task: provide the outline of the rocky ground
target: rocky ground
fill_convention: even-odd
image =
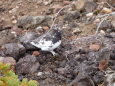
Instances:
[[[15,72],[19,75],[19,79],[25,78],[37,80],[41,86],[115,86],[115,0],[0,0],[0,61],[4,63],[8,63],[12,65]],[[55,24],[57,24],[61,27],[62,35],[62,44],[54,51],[59,54],[55,58],[50,52],[44,52],[30,44],[31,41],[48,31],[52,25],[52,24],[56,17]]]

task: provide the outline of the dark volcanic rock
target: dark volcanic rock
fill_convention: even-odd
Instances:
[[[19,26],[26,28],[29,28],[30,26],[34,26],[33,25],[42,23],[45,18],[46,17],[40,16],[41,17],[28,16],[29,15],[25,16],[22,17],[18,20],[16,25]]]
[[[23,36],[19,37],[19,41],[23,44],[25,48],[30,50],[35,49],[37,48],[30,44],[31,41],[38,37],[38,34],[34,32],[26,32]]]
[[[16,60],[12,57],[0,57],[0,62],[4,63],[5,64],[10,64],[14,66],[15,64],[16,66]]]
[[[45,22],[49,23],[47,22],[50,21],[52,18],[52,16],[29,16],[27,15],[22,17],[17,21],[16,25],[21,27],[24,28],[31,28],[29,27],[34,28],[35,28],[35,26]]]
[[[106,30],[111,28],[112,26],[110,21],[105,20],[105,22],[104,20],[100,26],[100,29]]]
[[[88,58],[86,59],[92,61],[101,60],[102,56],[104,57],[102,58],[107,58],[111,55],[109,53],[113,46],[112,47],[113,43],[112,40],[108,38],[104,37],[104,35],[99,34],[97,35],[93,35],[86,37],[78,38],[70,42],[71,46],[72,45],[70,50],[66,50],[68,51],[65,50],[65,53],[68,57],[72,57],[71,56],[71,54],[75,56],[72,56],[73,58],[74,57],[78,54],[76,53],[77,54],[73,53],[79,50],[83,50],[81,51],[86,50],[84,51],[88,53],[84,53],[84,56]],[[90,52],[89,48],[90,44],[94,44],[93,43],[102,45],[102,48],[103,46],[105,47],[100,49],[99,51],[93,51],[91,50]],[[108,51],[108,56],[107,54]],[[81,58],[83,57],[82,55]]]
[[[79,75],[68,85],[66,86],[95,86],[93,80],[86,76],[83,76]]]
[[[105,36],[101,34],[96,34],[98,35],[93,35],[85,37],[75,39],[68,43],[71,44],[71,48],[67,50],[65,50],[65,52],[63,54],[67,55],[68,60],[69,58],[69,63],[68,63],[71,70],[73,70],[73,73],[72,72],[70,73],[73,74],[76,76],[76,77],[79,76],[74,74],[76,74],[76,73],[80,74],[79,73],[84,76],[87,76],[92,79],[95,84],[100,84],[103,80],[104,82],[104,73],[99,70],[98,67],[99,61],[101,61],[103,59],[110,59],[111,54],[110,56],[112,50],[114,50],[114,44],[111,38],[105,37]],[[88,49],[90,48],[88,47],[92,44],[98,44],[102,46],[98,51]],[[82,84],[86,82],[80,82],[79,85],[75,84],[75,86],[90,86],[90,84],[87,85],[87,82],[86,85]],[[115,66],[111,65],[112,68]],[[71,84],[70,86],[72,86]],[[72,83],[73,85],[73,82]]]
[[[96,34],[98,35],[93,35],[85,37],[75,39],[71,41],[67,41],[65,45],[63,42],[63,46],[55,51],[57,52],[61,55],[60,56],[56,58],[53,58],[51,54],[43,52],[41,53],[36,57],[32,55],[28,55],[20,59],[19,60],[16,66],[17,74],[28,77],[32,77],[35,79],[39,80],[43,79],[47,81],[46,79],[50,78],[51,82],[53,79],[53,82],[49,83],[49,80],[48,82],[49,84],[60,83],[60,84],[64,82],[69,86],[93,86],[99,84],[104,81],[104,73],[99,70],[99,62],[103,59],[110,59],[111,55],[114,54],[114,48],[115,50],[113,39],[112,41],[113,36],[112,38],[107,37],[102,34]],[[34,34],[35,33],[29,33],[30,35],[28,36],[22,36],[25,37],[20,40],[20,41],[25,44],[31,41],[31,39],[35,39],[33,38],[35,37],[31,35]],[[93,44],[101,45],[100,49],[96,50],[90,49],[90,45]],[[114,68],[114,64],[115,65],[113,61],[111,62],[109,61],[110,68]],[[36,73],[42,72],[42,74],[38,76],[37,77]],[[39,82],[42,83],[43,81]],[[32,36],[32,38],[30,37]],[[27,38],[27,42],[26,40]],[[45,81],[44,83],[46,83]],[[36,38],[36,35],[35,36]]]
[[[96,73],[95,74],[93,77],[93,81],[97,84],[98,84],[104,81],[104,73],[100,71],[99,71]]]
[[[64,17],[64,20],[67,21],[72,21],[80,17],[80,13],[77,11],[72,11],[68,12]]]
[[[10,30],[7,29],[5,30],[0,31],[0,46],[2,46],[4,44],[12,42],[16,42],[17,41],[14,35],[12,34],[11,34]]]
[[[36,61],[36,57],[31,55],[28,55],[20,59],[16,65],[16,70],[18,71],[15,71],[19,74],[23,74],[21,75],[25,74],[28,74],[35,73],[39,67],[40,66],[39,62]]]
[[[86,12],[92,12],[96,9],[97,5],[95,2],[91,1],[87,1],[85,4],[84,9],[85,7]]]
[[[1,56],[10,56],[17,60],[21,57],[20,56],[24,55],[26,51],[25,47],[23,45],[16,43],[7,43],[9,44],[5,44],[1,47],[2,49],[0,52]]]

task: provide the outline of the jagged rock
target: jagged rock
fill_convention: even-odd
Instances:
[[[5,64],[10,64],[14,66],[16,65],[16,60],[12,57],[4,57],[3,62]]]
[[[68,12],[64,17],[64,20],[67,21],[72,21],[80,17],[80,13],[77,11],[72,11]]]
[[[75,79],[68,85],[66,86],[95,86],[95,85],[92,79],[86,76],[83,76],[79,75],[75,78],[77,79]]]
[[[4,44],[12,42],[16,42],[16,39],[14,35],[9,32],[11,31],[7,30],[2,30],[4,31],[0,31],[0,46],[2,46]]]
[[[43,23],[48,23],[46,24],[50,23],[47,21],[50,21],[52,18],[52,16],[31,16],[25,15],[27,16],[23,16],[17,21],[16,25],[24,28],[31,28],[29,27],[33,28],[38,25],[39,25]]]
[[[97,7],[97,4],[95,2],[91,1],[87,1],[85,4],[84,8],[86,12],[91,13],[89,12],[93,12]]]
[[[8,56],[12,57],[17,60],[21,57],[20,56],[24,55],[26,51],[25,47],[23,45],[16,43],[10,43],[2,45],[1,49],[2,47],[2,50],[0,50],[0,55],[3,56]]]
[[[110,29],[112,26],[110,21],[104,20],[106,21],[103,21],[99,28],[105,30]]]
[[[19,41],[23,44],[26,49],[30,49],[30,50],[34,49],[38,49],[29,43],[31,42],[31,41],[38,37],[38,34],[35,32],[26,32],[23,36],[19,37]]]
[[[16,70],[18,71],[15,71],[19,74],[28,74],[35,73],[39,67],[40,65],[35,56],[31,55],[26,55],[26,56],[20,59],[16,65]]]

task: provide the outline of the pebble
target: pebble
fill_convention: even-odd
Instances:
[[[105,31],[104,30],[100,30],[100,33],[105,34]]]
[[[11,12],[14,16],[19,8],[19,6],[16,6],[16,7],[9,11],[10,14]]]
[[[16,60],[12,57],[4,57],[3,62],[5,64],[10,64],[14,66],[15,64],[16,66]]]
[[[13,20],[12,23],[15,24],[17,23],[17,20]]]
[[[37,76],[42,76],[43,74],[43,72],[39,72],[38,71]]]
[[[105,7],[102,9],[103,14],[104,13],[111,13],[112,11],[113,10]]]
[[[65,5],[69,5],[70,3],[70,1],[63,1],[64,6]]]
[[[100,61],[99,64],[99,69],[102,71],[107,69],[108,65],[108,60],[106,59],[104,59]]]
[[[59,74],[65,74],[67,72],[67,68],[59,68],[57,69]]]
[[[93,13],[88,13],[87,12],[86,17],[92,17],[93,15]]]
[[[43,30],[42,26],[39,26],[35,28],[35,29],[38,34],[43,33]]]
[[[98,51],[101,47],[100,45],[96,44],[92,44],[89,46],[89,50],[90,49],[94,51]]]
[[[54,1],[52,0],[47,0],[43,1],[44,6],[45,5],[48,5],[52,3]]]
[[[43,30],[49,30],[49,27],[47,26],[43,26]]]
[[[32,55],[37,56],[41,55],[39,54],[41,53],[37,51],[33,51]]]
[[[111,23],[114,28],[115,28],[115,21],[114,19]]]
[[[77,27],[73,29],[72,33],[75,34],[82,32],[80,29],[80,28]]]
[[[96,19],[92,22],[95,24],[99,23],[100,21],[100,19]]]
[[[16,16],[12,16],[11,19],[16,19]]]
[[[42,26],[39,26],[35,28],[37,30],[42,29]]]
[[[76,11],[81,11],[84,7],[86,1],[84,0],[78,0],[72,3],[74,4],[76,9],[78,10]]]

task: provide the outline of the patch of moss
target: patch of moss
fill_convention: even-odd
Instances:
[[[10,65],[8,64],[6,64],[0,63],[0,86],[39,86],[37,81],[33,80],[28,81],[28,79],[24,78],[21,82],[18,78],[18,75],[15,74],[13,70],[10,69]]]

